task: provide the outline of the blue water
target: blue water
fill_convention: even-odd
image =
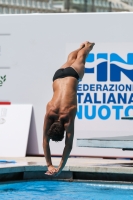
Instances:
[[[133,185],[119,184],[114,184],[92,183],[69,182],[57,181],[33,181],[31,182],[24,182],[16,183],[4,184],[0,184],[0,200],[53,200],[132,200],[133,198]]]

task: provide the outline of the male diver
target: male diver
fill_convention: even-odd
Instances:
[[[82,79],[84,75],[85,61],[87,56],[92,49],[95,43],[91,43],[87,41],[82,44],[81,44],[80,48],[70,53],[68,57],[67,61],[61,68],[56,71],[53,77],[53,89],[54,93],[52,98],[48,103],[46,109],[46,113],[44,121],[43,136],[43,147],[48,170],[45,174],[50,175],[57,176],[61,172],[65,165],[72,149],[74,134],[74,122],[77,109],[77,90],[78,82]],[[49,142],[51,138],[55,142],[63,140],[64,136],[64,132],[66,132],[65,141],[65,145],[62,157],[59,165],[56,169],[52,164],[50,149]]]

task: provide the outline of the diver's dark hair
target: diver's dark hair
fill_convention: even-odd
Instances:
[[[64,137],[64,125],[60,122],[54,122],[51,126],[47,133],[47,135],[48,135],[51,140],[52,138],[52,141],[57,141],[55,142],[62,141]]]

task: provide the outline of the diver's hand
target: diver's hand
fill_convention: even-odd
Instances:
[[[51,164],[48,168],[48,171],[52,173],[56,172],[58,170],[52,165]]]
[[[57,170],[53,165],[49,165],[51,166],[48,166],[48,171],[44,174],[48,175],[52,175],[57,172]]]
[[[56,168],[54,169],[57,170],[52,172],[48,171],[44,174],[56,177],[57,176],[61,173],[62,170],[58,168]]]
[[[55,177],[59,175],[61,173],[62,169],[61,168],[57,168],[57,170],[54,174]]]
[[[58,167],[57,169],[56,167],[56,172],[53,172],[51,175],[55,177],[59,175],[61,173],[62,169]]]

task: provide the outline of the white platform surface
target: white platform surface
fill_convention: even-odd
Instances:
[[[29,132],[30,126],[31,117],[32,111],[32,105],[0,105],[0,157],[24,157],[26,154],[27,145]]]

